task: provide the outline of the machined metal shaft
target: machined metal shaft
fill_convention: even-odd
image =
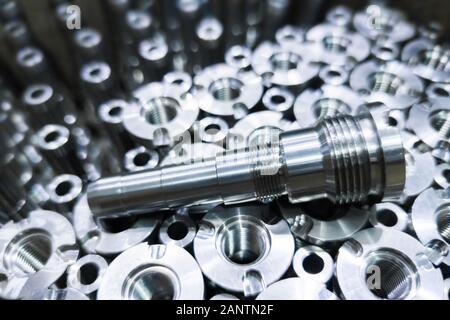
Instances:
[[[170,209],[208,203],[216,203],[234,204],[257,200],[266,201],[286,194],[293,203],[322,198],[329,198],[339,204],[354,203],[365,203],[369,198],[386,199],[395,197],[402,193],[405,180],[405,163],[402,142],[397,129],[385,125],[383,121],[376,121],[368,112],[353,116],[341,115],[334,118],[326,118],[311,128],[280,133],[274,141],[238,150],[222,152],[215,157],[201,161],[160,168],[141,172],[100,179],[89,186],[87,194],[89,206],[96,217],[103,218]]]

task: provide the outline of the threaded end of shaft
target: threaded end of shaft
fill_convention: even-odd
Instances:
[[[249,151],[249,163],[253,164],[253,179],[255,187],[256,196],[260,201],[265,202],[270,201],[282,195],[285,190],[282,179],[281,170],[283,165],[278,142],[271,145],[270,144],[251,147]]]
[[[325,162],[331,165],[327,174],[327,179],[331,184],[328,192],[335,196],[336,203],[353,203],[363,201],[368,195],[371,189],[370,165],[369,156],[365,140],[361,134],[361,129],[355,119],[350,116],[343,115],[335,118],[328,118],[323,121],[321,125],[323,137],[327,143],[329,150],[325,155]]]

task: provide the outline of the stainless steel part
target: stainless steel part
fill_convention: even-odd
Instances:
[[[285,47],[267,41],[260,44],[254,51],[252,59],[252,66],[254,71],[262,77],[266,86],[270,86],[274,85],[286,87],[296,93],[317,75],[319,71],[319,67],[317,64],[310,62],[309,50],[311,50],[311,44],[301,43],[295,46]]]
[[[140,60],[143,66],[144,78],[146,82],[160,80],[165,73],[169,69],[170,53],[169,48],[165,40],[158,37],[154,37],[152,38],[144,40],[139,43],[138,52]]]
[[[263,105],[269,110],[281,112],[285,114],[285,115],[289,115],[292,111],[293,104],[295,99],[293,94],[287,90],[279,87],[273,87],[268,90],[264,93],[262,100]]]
[[[281,46],[284,47],[295,47],[296,45],[305,41],[305,30],[299,27],[291,25],[287,25],[283,27],[279,29],[278,29],[275,35],[276,42]]]
[[[295,117],[301,128],[308,128],[314,125],[322,119],[335,116],[339,114],[348,114],[353,115],[357,112],[359,107],[364,103],[360,96],[348,87],[344,86],[323,85],[319,90],[307,89],[300,94],[295,101],[294,110]]]
[[[341,86],[347,83],[349,79],[349,72],[348,68],[341,66],[327,65],[323,67],[322,67],[319,73],[319,78],[325,83],[323,84],[330,85]]]
[[[104,275],[108,267],[108,263],[102,256],[89,254],[84,256],[78,260],[68,268],[67,273],[67,284],[68,288],[72,288],[86,295],[90,295],[96,292],[99,288],[103,280]]]
[[[189,216],[185,215],[173,215],[164,220],[160,227],[159,232],[158,238],[161,243],[166,245],[173,244],[187,249],[191,247],[197,232],[197,227],[193,220]]]
[[[54,212],[38,210],[30,212],[29,217],[16,223],[11,222],[3,226],[0,230],[0,256],[2,262],[0,266],[1,281],[0,294],[1,298],[14,299],[26,296],[37,290],[44,289],[54,284],[64,273],[69,265],[75,262],[79,253],[76,243],[75,233],[69,221],[61,215]]]
[[[220,21],[213,17],[204,17],[198,24],[196,28],[196,36],[198,40],[199,46],[199,56],[200,64],[204,69],[204,67],[218,63],[223,60],[222,56],[223,49],[223,38],[224,32],[223,27]]]
[[[355,13],[353,20],[353,24],[356,30],[364,36],[375,41],[380,38],[385,38],[392,42],[399,43],[406,41],[412,38],[416,31],[415,26],[406,20],[403,13],[397,10],[385,7],[377,4],[373,4],[368,6],[365,10]]]
[[[80,176],[84,176],[84,169],[78,154],[75,137],[68,128],[60,125],[48,124],[40,129],[33,137],[33,142],[37,149],[52,167],[54,171],[61,174],[68,173]]]
[[[194,253],[203,273],[213,284],[230,291],[242,293],[246,296],[253,296],[259,293],[272,283],[280,279],[287,270],[291,262],[294,251],[294,240],[289,230],[288,224],[282,220],[271,224],[261,219],[265,217],[271,218],[267,207],[247,206],[245,207],[217,208],[210,211],[199,224],[199,228],[194,241]]]
[[[19,19],[17,20],[12,20],[3,25],[5,40],[12,51],[17,51],[24,47],[28,46],[32,41],[31,33],[26,23]]]
[[[327,197],[340,204],[366,201],[369,195],[382,199],[396,198],[403,189],[405,178],[405,162],[401,138],[397,129],[384,125],[382,120],[375,121],[370,114],[364,113],[353,117],[344,115],[334,118],[325,119],[313,128],[282,133],[277,141],[273,140],[271,145],[265,145],[219,154],[200,163],[185,164],[138,173],[101,179],[88,186],[88,201],[92,211],[96,217],[109,217],[192,205],[212,201],[221,201],[228,204],[259,200],[266,201],[287,193],[291,202],[300,202]]]
[[[431,147],[436,147],[442,142],[450,143],[450,105],[445,104],[446,100],[435,101],[431,103],[426,102],[414,105],[411,109],[409,115],[407,126],[412,129],[421,140]]]
[[[74,103],[69,98],[52,86],[47,84],[39,83],[27,87],[23,93],[22,100],[25,110],[29,113],[32,118],[30,122],[35,130],[38,130],[47,124],[56,124],[70,127],[75,125],[77,121],[77,112]]]
[[[157,167],[160,161],[160,157],[158,153],[154,150],[148,149],[141,146],[130,150],[125,154],[124,159],[124,167],[127,171],[134,172],[146,170],[151,169]]]
[[[193,83],[192,77],[191,77],[189,73],[178,71],[173,71],[165,74],[163,78],[163,82],[166,83],[180,87],[182,93],[186,93],[190,91],[192,87]]]
[[[450,84],[442,83],[431,83],[427,88],[425,92],[428,99],[432,102],[437,101],[437,103],[444,101],[450,101]]]
[[[186,164],[194,162],[201,162],[205,159],[209,159],[219,153],[223,152],[224,148],[214,144],[204,143],[195,143],[191,144],[183,144],[175,146],[167,155],[161,162],[161,166],[163,167],[175,165]]]
[[[320,24],[310,29],[306,35],[306,39],[314,44],[311,48],[310,55],[316,61],[332,65],[351,65],[365,60],[370,55],[370,42],[358,33],[354,33],[344,28],[340,28],[329,24]]]
[[[430,188],[421,193],[414,202],[412,209],[412,222],[417,236],[423,244],[429,248],[437,248],[440,257],[432,262],[436,264],[443,263],[450,266],[450,257],[449,253],[450,245],[450,189],[441,190],[437,190]]]
[[[330,291],[326,288],[325,284],[310,280],[298,278],[289,278],[277,282],[271,285],[257,296],[256,300],[338,300],[335,294]]]
[[[54,75],[50,72],[47,59],[41,49],[31,46],[27,46],[17,51],[16,58],[16,62],[18,66],[20,74],[22,78],[24,83],[29,83],[44,82],[55,80]],[[55,81],[51,83],[56,83]]]
[[[414,300],[443,299],[443,291],[444,285],[442,275],[439,269],[435,269],[424,253],[425,248],[419,241],[403,232],[391,229],[371,228],[359,232],[339,249],[336,262],[336,277],[339,291],[342,297],[347,300],[374,300],[378,299],[399,300]]]
[[[36,290],[32,292],[29,296],[25,297],[24,300],[61,300],[76,301],[89,300],[89,298],[84,294],[75,289],[71,288],[60,289],[54,288],[50,288],[48,289]]]
[[[247,70],[251,68],[252,54],[252,50],[245,46],[240,45],[236,45],[231,47],[226,51],[225,56],[225,62],[232,67],[236,68],[240,70]]]
[[[393,203],[384,202],[373,205],[370,210],[370,216],[369,221],[373,227],[392,229],[398,230],[403,232],[407,232],[410,227],[411,222],[411,218],[409,214],[405,212],[403,208]]]
[[[108,228],[108,223],[94,220],[88,205],[86,195],[82,195],[75,206],[73,214],[73,224],[77,238],[85,251],[89,253],[96,253],[101,255],[112,256],[120,253],[144,241],[153,235],[160,223],[161,219],[159,215],[148,217],[139,218],[134,220],[124,221],[120,224],[118,230]]]
[[[250,114],[236,123],[233,128],[230,129],[227,144],[227,149],[239,149],[256,145],[261,141],[266,141],[266,138],[272,138],[272,135],[277,132],[288,131],[292,125],[290,121],[283,119],[283,115],[281,112],[273,111],[258,111]]]
[[[406,109],[411,107],[414,103],[419,102],[420,97],[424,90],[424,86],[422,82],[411,70],[408,66],[397,61],[392,61],[382,64],[373,60],[370,60],[355,67],[350,77],[350,85],[353,90],[363,96],[363,99],[368,103],[380,102],[392,109]]]
[[[137,141],[150,148],[157,147],[171,146],[191,128],[197,118],[199,113],[198,102],[191,94],[182,92],[179,86],[168,84],[155,82],[144,86],[135,91],[134,94],[139,101],[128,108],[128,113],[124,121],[125,128]]]
[[[251,72],[240,72],[237,68],[224,64],[217,64],[206,68],[196,75],[194,79],[195,89],[194,94],[199,103],[200,108],[204,111],[213,115],[232,118],[230,120],[239,120],[249,113],[258,103],[263,93],[263,89],[261,77]]]
[[[332,257],[330,254],[320,247],[314,246],[305,246],[298,249],[295,253],[293,259],[293,268],[295,273],[301,280],[314,281],[325,284],[332,278],[334,271],[334,262]]]
[[[49,200],[47,206],[54,211],[58,212],[62,214],[71,219],[72,217],[72,211],[75,204],[78,198],[82,194],[83,186],[83,182],[78,176],[65,174],[54,177],[47,186],[46,190],[49,196]]]
[[[187,251],[180,247],[173,245],[150,245],[142,243],[127,250],[112,261],[107,270],[97,294],[98,300],[200,300],[204,298],[204,283],[202,274],[196,261]]]
[[[388,40],[382,38],[377,40],[373,46],[372,45],[371,53],[375,58],[383,62],[386,62],[391,61],[397,59],[400,53],[400,46],[396,43],[391,42]]]
[[[353,13],[351,9],[343,5],[339,5],[329,10],[326,15],[326,21],[331,24],[335,26],[342,27],[348,27],[351,22],[353,17]]]
[[[93,110],[97,110],[98,106],[107,101],[118,97],[118,92],[120,92],[117,88],[117,84],[113,76],[113,72],[110,65],[104,61],[96,60],[98,61],[92,61],[82,66],[80,72],[80,77],[84,88],[87,101],[90,103]]]
[[[226,121],[219,117],[205,117],[198,122],[197,131],[198,136],[203,142],[208,143],[212,143],[216,144],[220,146],[225,146],[227,137],[229,132],[229,127]]]
[[[412,67],[413,72],[424,79],[434,82],[450,83],[450,53],[448,49],[442,46],[436,44],[433,40],[421,38],[410,42],[405,46],[402,52],[401,59]]]
[[[278,205],[283,216],[289,224],[292,233],[297,237],[312,244],[329,247],[333,247],[340,244],[344,241],[350,238],[365,227],[368,223],[370,214],[368,210],[365,210],[354,207],[346,208],[339,208],[333,212],[328,212],[323,209],[319,212],[319,216],[328,216],[328,219],[324,219],[316,218],[304,211],[296,205],[288,205],[283,201],[278,201]]]
[[[436,166],[434,175],[434,179],[437,184],[442,188],[445,189],[450,188],[450,164],[444,163],[437,166]]]

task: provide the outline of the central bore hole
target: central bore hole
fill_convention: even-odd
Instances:
[[[338,53],[342,53],[346,52],[348,47],[351,43],[351,41],[347,38],[339,36],[328,36],[323,38],[323,45],[325,49],[329,51]]]
[[[419,283],[417,275],[417,270],[411,260],[398,251],[385,249],[381,249],[370,253],[366,259],[366,282],[370,291],[376,296],[382,299],[399,300],[405,299],[411,295],[416,289]]]
[[[220,247],[225,257],[234,263],[241,265],[246,265],[254,263],[262,257],[266,250],[268,239],[268,234],[264,227],[255,222],[248,220],[245,218],[240,218],[230,223],[226,223],[223,230],[221,231],[222,235],[220,242]]]
[[[169,226],[167,230],[167,233],[170,238],[177,241],[182,239],[185,238],[188,233],[188,228],[186,224],[180,221],[176,221]]]
[[[91,77],[96,77],[100,76],[101,72],[101,69],[99,68],[94,68],[90,70],[89,73]]]
[[[60,133],[57,131],[53,131],[49,133],[45,136],[45,142],[48,143],[55,142],[60,137]]]
[[[444,206],[437,209],[436,214],[436,221],[438,230],[441,236],[447,243],[448,244],[450,244],[450,205],[444,205]]]
[[[322,119],[326,117],[330,117],[335,116],[339,114],[347,114],[351,112],[350,108],[347,104],[342,101],[337,99],[325,98],[326,99],[321,99],[316,102],[313,106],[314,114],[317,119]]]
[[[179,103],[175,99],[167,97],[159,97],[153,99],[148,102],[147,108],[145,108],[145,118],[148,123],[155,125],[161,125],[166,124],[172,121],[176,118],[179,106]]]
[[[221,129],[220,125],[216,124],[210,124],[205,127],[205,131],[211,134],[214,134],[220,131]]]
[[[280,95],[274,95],[272,96],[271,97],[271,102],[274,104],[282,104],[286,102],[286,98],[284,96]]]
[[[296,69],[298,65],[301,61],[302,60],[300,56],[296,54],[288,52],[281,52],[273,55],[270,59],[271,62],[274,69],[277,70],[284,71],[288,71]]]
[[[437,46],[432,49],[426,50],[422,52],[419,56],[419,60],[424,64],[428,66],[437,71],[446,71],[450,70],[450,54],[441,47]]]
[[[24,233],[19,234],[7,245],[4,256],[4,264],[7,269],[17,274],[32,274],[42,269],[49,260],[52,253],[52,243],[50,234],[43,230],[39,229],[32,229],[22,232]]]
[[[108,116],[115,117],[119,117],[121,116],[123,112],[123,108],[120,106],[115,106],[111,108],[108,113],[110,115]]]
[[[133,160],[133,164],[138,167],[142,167],[147,165],[150,161],[151,160],[151,156],[149,153],[143,152],[142,153],[138,153],[134,158]]]
[[[442,111],[438,111],[431,114],[429,120],[432,127],[433,128],[438,132],[441,137],[445,139],[449,139],[450,137],[450,112],[445,110],[440,110]]]
[[[36,88],[33,92],[32,90],[31,96],[33,99],[37,99],[41,97],[45,94],[45,90],[41,88],[37,89]]]
[[[437,96],[444,97],[449,97],[450,95],[449,91],[448,91],[445,89],[441,87],[435,87],[433,90],[433,91]]]
[[[384,209],[382,210],[381,210],[376,213],[376,217],[377,221],[384,225],[388,227],[392,227],[396,225],[398,221],[397,215],[392,211],[390,210]]]
[[[102,219],[98,221],[99,225],[103,231],[114,234],[122,232],[129,229],[135,224],[138,219],[138,216],[134,215],[136,216],[130,216],[113,218],[109,219]]]
[[[303,265],[303,269],[308,273],[313,274],[317,274],[321,272],[323,270],[324,266],[324,262],[322,258],[318,255],[315,253],[311,253],[310,255],[304,258],[302,265]]]
[[[64,181],[60,183],[56,186],[55,193],[59,196],[64,196],[70,193],[70,192],[73,187],[73,185],[71,181]]]
[[[395,95],[403,83],[403,80],[397,76],[393,74],[385,72],[377,72],[372,74],[370,78],[370,86],[372,91],[377,92],[383,92],[391,95]]]
[[[95,282],[99,275],[99,269],[97,265],[93,263],[87,263],[83,265],[82,265],[80,269],[79,270],[79,275],[80,283],[84,285],[89,285]]]
[[[217,80],[212,83],[209,89],[210,92],[216,100],[223,101],[230,101],[240,98],[244,84],[240,80],[233,78],[223,78]]]
[[[134,275],[129,276],[129,277],[125,284],[128,288],[125,294],[126,298],[130,300],[173,300],[176,296],[177,287],[175,282],[176,277],[170,269],[160,266],[151,266],[139,271]]]

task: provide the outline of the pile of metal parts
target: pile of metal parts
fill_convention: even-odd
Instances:
[[[376,5],[355,12],[341,5],[328,11],[324,22],[307,28],[284,24],[290,1],[113,1],[103,1],[111,33],[105,35],[90,27],[68,30],[71,2],[54,0],[52,10],[66,36],[78,77],[75,87],[61,79],[47,54],[34,39],[16,1],[1,0],[0,13],[6,43],[15,60],[14,68],[20,90],[10,85],[11,75],[4,73],[0,85],[0,298],[64,300],[76,299],[210,299],[215,300],[262,299],[450,299],[450,48],[440,42],[440,25],[416,26],[399,10]]]

